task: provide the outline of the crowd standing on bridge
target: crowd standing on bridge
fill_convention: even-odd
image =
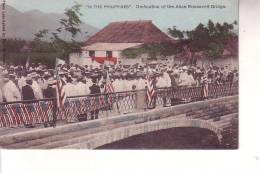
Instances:
[[[147,80],[146,79],[148,74],[153,82],[154,88],[174,87],[185,86],[198,86],[204,83],[212,83],[219,84],[227,82],[238,82],[238,70],[228,65],[220,66],[222,67],[211,65],[205,69],[205,67],[171,64],[167,61],[166,61],[155,64],[149,64],[120,65],[121,64],[107,66],[101,65],[98,67],[86,66],[81,66],[74,64],[60,64],[57,68],[59,77],[60,77],[64,85],[64,89],[67,97],[74,96],[82,96],[92,94],[105,93],[105,86],[108,81],[107,77],[109,73],[109,79],[113,86],[115,92],[120,92],[145,89]],[[57,74],[54,69],[49,69],[44,65],[40,63],[37,64],[33,63],[26,67],[20,65],[16,66],[12,65],[4,65],[0,66],[1,75],[0,86],[0,103],[5,102],[12,102],[26,100],[36,100],[55,97],[55,89],[54,82]]]

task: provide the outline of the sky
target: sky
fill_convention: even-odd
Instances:
[[[100,29],[109,23],[114,21],[137,20],[151,20],[160,28],[164,30],[175,25],[178,29],[185,30],[193,29],[200,23],[206,24],[210,18],[213,22],[221,22],[219,23],[228,22],[230,23],[238,19],[238,0],[75,0],[83,6],[81,11],[83,15],[82,17],[82,21]],[[6,0],[7,4],[23,12],[36,9],[46,13],[63,13],[65,9],[72,6],[74,2],[74,0]],[[215,8],[165,8],[161,8],[161,5],[169,5],[173,6],[180,5],[224,5],[225,9]],[[146,9],[136,8],[136,5],[160,5],[160,9]],[[104,10],[104,5],[128,5],[129,8],[121,9],[115,8],[117,9],[105,8]],[[94,8],[94,5],[102,5],[103,9]]]

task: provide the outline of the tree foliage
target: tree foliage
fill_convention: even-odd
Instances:
[[[174,46],[170,43],[153,43],[149,44],[146,44],[138,48],[130,48],[123,51],[122,50],[122,55],[127,58],[135,58],[139,56],[139,55],[146,54],[148,55],[150,59],[155,59],[159,56],[164,57],[172,55],[178,53],[178,52],[180,49],[178,47]]]
[[[6,39],[5,46],[6,53],[7,52],[18,52],[22,49],[26,42],[25,40],[19,39]],[[4,49],[3,48],[3,43],[1,40],[0,45],[0,50]]]
[[[169,28],[168,32],[171,36],[176,37],[181,40],[187,39],[190,41],[189,44],[190,49],[193,53],[195,52],[204,51],[207,56],[208,57],[214,59],[220,57],[221,57],[222,54],[226,43],[230,38],[237,36],[233,31],[235,25],[237,25],[237,21],[233,21],[235,22],[228,24],[230,23],[224,22],[223,24],[217,23],[212,22],[214,21],[209,20],[207,24],[208,25],[201,24],[201,23],[194,29],[190,31],[183,31],[179,30],[174,27],[173,29]],[[184,38],[184,34],[186,37],[188,38]]]
[[[40,30],[38,33],[34,34],[35,38],[34,37],[34,41],[40,41],[45,38],[46,38],[49,31],[47,30],[49,29],[42,29],[44,30]]]
[[[168,30],[169,34],[175,38],[182,39],[184,38],[184,35],[182,31],[178,30],[177,30],[176,26],[173,26],[172,30],[170,27]]]
[[[195,52],[199,52],[203,51],[206,57],[213,59],[221,57],[225,47],[226,43],[229,39],[238,36],[233,31],[235,25],[237,25],[237,20],[230,24],[225,22],[223,24],[217,23],[212,22],[214,21],[209,20],[206,26],[201,23],[196,27],[192,30],[188,31],[184,31],[178,30],[175,25],[171,28],[168,28],[168,34],[175,38],[179,40],[179,44],[172,45],[168,44],[157,43],[151,44],[146,44],[139,48],[135,48],[127,49],[123,51],[123,56],[130,58],[134,58],[142,54],[146,53],[151,59],[155,59],[159,56],[163,57],[183,52],[182,55],[185,56],[185,51],[191,51],[191,59],[195,58]],[[186,50],[183,48],[186,44],[189,47]],[[194,60],[190,60],[190,62],[197,62]],[[190,58],[190,56],[187,57]]]
[[[81,33],[80,26],[82,22],[80,18],[83,14],[80,12],[82,5],[76,3],[70,8],[64,10],[65,17],[59,20],[59,22],[60,26],[54,31],[50,33],[51,35],[51,42],[49,43],[50,47],[48,49],[59,53],[59,58],[67,60],[71,52],[79,51],[82,45],[82,43],[76,41],[75,38],[77,34]],[[42,29],[37,34],[36,32],[34,41],[38,42],[38,45],[43,43],[41,43],[45,39],[50,31],[47,29]],[[63,39],[62,37],[61,35],[63,35]],[[70,38],[69,42],[68,38]]]

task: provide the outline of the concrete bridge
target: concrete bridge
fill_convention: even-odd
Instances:
[[[137,135],[161,130],[179,127],[188,127],[208,129],[213,132],[218,137],[219,143],[222,143],[223,136],[226,130],[229,129],[234,121],[238,121],[238,95],[230,96],[208,100],[194,102],[170,107],[154,109],[143,112],[133,113],[105,118],[89,121],[61,126],[55,128],[37,129],[30,131],[4,135],[0,137],[0,144],[1,148],[16,149],[92,149]]]

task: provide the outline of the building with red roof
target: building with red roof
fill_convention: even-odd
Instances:
[[[95,61],[101,64],[105,63],[109,63],[116,64],[120,61],[125,61],[126,59],[122,55],[122,51],[131,48],[137,48],[145,44],[162,43],[175,43],[176,41],[174,40],[165,33],[160,30],[157,26],[153,24],[151,20],[140,20],[138,21],[127,21],[113,22],[109,24],[97,33],[91,37],[86,41],[85,45],[82,49],[82,57],[89,60]],[[141,59],[134,59],[135,63],[138,61],[141,61]],[[73,62],[73,58],[70,58],[71,62]],[[74,61],[78,60],[74,58]],[[84,60],[81,60],[81,64]]]

